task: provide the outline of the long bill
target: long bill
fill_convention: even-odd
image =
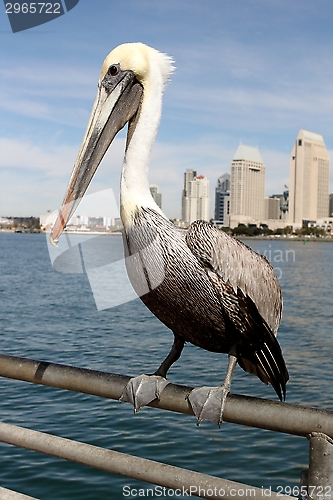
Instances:
[[[56,245],[66,225],[72,216],[86,191],[102,159],[115,136],[135,115],[140,105],[143,89],[131,71],[126,71],[117,85],[110,91],[100,83],[97,92],[88,124],[66,191],[60,211],[50,236],[50,243]]]

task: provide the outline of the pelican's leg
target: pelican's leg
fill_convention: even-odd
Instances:
[[[228,358],[228,366],[226,375],[223,384],[218,387],[204,387],[192,390],[188,397],[190,403],[193,411],[197,419],[197,426],[205,419],[217,424],[219,426],[221,425],[223,418],[223,413],[225,406],[227,396],[230,391],[232,376],[237,363],[237,358],[233,354],[229,353]]]
[[[169,354],[161,364],[157,371],[152,375],[148,375],[144,374],[130,379],[125,387],[119,400],[132,403],[134,407],[134,414],[152,401],[157,398],[159,399],[161,393],[169,382],[166,379],[166,375],[168,370],[171,366],[180,356],[184,345],[184,341],[175,335],[174,342]]]
[[[184,347],[185,341],[179,337],[175,335],[174,336],[174,342],[169,354],[161,364],[157,371],[153,374],[159,376],[166,378],[167,371],[168,371],[172,364],[178,360],[181,354]]]

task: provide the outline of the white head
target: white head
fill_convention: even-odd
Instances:
[[[140,42],[123,44],[118,46],[109,53],[105,59],[102,66],[100,76],[99,85],[102,81],[112,65],[119,65],[121,71],[132,71],[138,81],[145,89],[144,96],[149,92],[153,77],[160,75],[161,81],[165,86],[174,69],[172,58]]]

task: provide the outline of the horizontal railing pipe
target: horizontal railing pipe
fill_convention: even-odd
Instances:
[[[146,459],[141,458],[56,436],[0,422],[0,441],[27,449],[46,454],[128,477],[174,490],[178,497],[182,495],[218,500],[223,499],[228,500],[261,499],[265,497],[265,490],[251,486],[219,478]],[[274,500],[294,500],[296,498],[269,491],[269,499]]]
[[[333,412],[317,409],[245,396],[229,394],[227,399],[223,417],[225,421],[296,435],[307,436],[313,432],[322,432],[333,439]],[[89,394],[118,400],[130,377],[47,362],[5,355],[0,355],[0,376]],[[169,383],[161,394],[160,400],[156,400],[148,405],[158,408],[186,414],[194,414],[186,398],[193,388]]]

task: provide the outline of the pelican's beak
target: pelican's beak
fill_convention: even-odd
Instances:
[[[50,242],[55,246],[64,228],[76,209],[100,163],[115,136],[136,114],[140,105],[143,91],[141,84],[137,81],[132,71],[120,71],[118,77],[110,83],[106,77],[100,82],[89,121],[67,188],[61,209],[50,236]]]

